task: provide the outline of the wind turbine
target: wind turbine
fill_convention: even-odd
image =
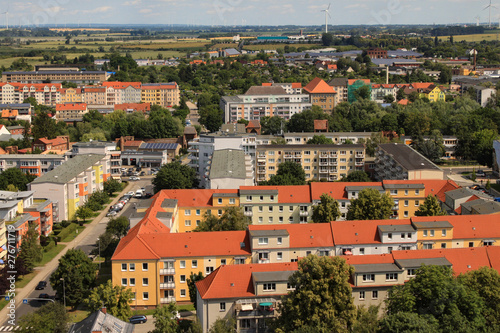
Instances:
[[[476,26],[480,26],[479,25],[480,16],[477,16],[475,17],[476,21]]]
[[[493,8],[497,8],[495,6],[491,4],[491,0],[489,1],[489,5],[484,8],[484,9],[482,10],[489,9],[489,28],[491,28],[491,10],[492,6]]]
[[[328,9],[321,10],[321,12],[325,12],[325,33],[328,33],[328,15],[331,19],[331,16],[329,11],[331,4],[332,3],[330,3],[327,8]]]

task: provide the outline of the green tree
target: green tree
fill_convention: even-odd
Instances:
[[[356,313],[356,320],[353,325],[352,332],[361,333],[373,333],[377,332],[378,326],[378,316],[380,305],[374,306],[376,305],[371,305],[367,308],[364,306],[358,306]]]
[[[343,179],[342,177],[341,181],[346,182],[370,182],[371,180],[366,172],[362,171],[354,171],[350,173],[345,177]]]
[[[223,123],[223,112],[217,105],[211,105],[207,107],[200,109],[199,112],[200,117],[199,119],[199,123],[205,126],[206,129],[211,132],[215,132],[218,131]]]
[[[192,272],[187,280],[187,285],[188,285],[190,301],[192,302],[195,309],[197,308],[196,285],[195,287],[196,282],[204,279],[204,275],[201,271],[196,274]]]
[[[298,262],[299,269],[289,279],[289,283],[296,288],[284,296],[278,310],[279,314],[274,324],[277,332],[291,332],[303,326],[310,326],[316,332],[348,332],[354,323],[356,315],[356,309],[353,302],[352,291],[349,280],[354,269],[346,263],[345,258],[309,255]]]
[[[266,182],[263,182],[263,184],[268,185],[305,185],[305,172],[300,164],[289,161],[278,164],[278,169],[276,175],[271,176],[270,180]]]
[[[441,207],[437,198],[431,194],[429,194],[424,201],[419,207],[419,208],[415,213],[416,216],[439,216],[446,215],[446,213]]]
[[[58,295],[63,295],[63,282],[64,285],[67,304],[75,306],[81,303],[89,295],[90,291],[94,286],[96,281],[96,267],[93,263],[83,251],[79,249],[69,249],[65,255],[60,258],[58,267],[50,277],[50,281],[51,285],[56,291]]]
[[[281,134],[282,130],[284,130],[286,124],[285,120],[278,116],[268,117],[270,116],[265,116],[260,119],[261,130],[261,134],[266,135],[272,135]]]
[[[392,212],[392,208],[394,205],[393,199],[386,193],[382,194],[374,188],[365,188],[359,192],[358,198],[352,200],[347,213],[347,220],[371,220],[388,219]]]
[[[354,93],[355,99],[358,100],[363,99],[368,100],[371,98],[371,94],[370,89],[367,85],[362,85],[362,86],[355,90]]]
[[[215,322],[211,325],[208,332],[211,333],[235,333],[237,332],[236,327],[236,320],[232,317],[228,319],[224,318],[217,318]]]
[[[330,144],[334,144],[332,139],[330,138],[326,138],[325,135],[314,135],[311,139],[307,141],[307,144],[315,144],[319,145]]]
[[[155,192],[158,192],[163,189],[190,189],[198,186],[198,182],[196,178],[196,173],[193,168],[182,164],[178,161],[174,161],[172,162],[161,167],[161,168],[155,177],[152,182],[153,183]]]
[[[114,253],[117,246],[120,240],[112,234],[108,232],[105,232],[99,236],[95,243],[94,248],[91,252],[92,255],[98,255],[103,258],[104,258],[108,263]]]
[[[21,317],[18,323],[19,326],[32,333],[66,333],[68,332],[70,320],[69,315],[63,305],[58,302],[49,302],[33,312],[31,312]]]
[[[89,208],[85,206],[80,206],[75,213],[75,217],[80,219],[84,222],[93,216],[93,211]]]
[[[103,191],[107,193],[110,197],[113,193],[120,191],[122,188],[122,187],[121,183],[117,180],[113,178],[110,178],[104,182],[103,187]]]
[[[322,36],[322,40],[323,46],[329,46],[333,44],[334,40],[333,35],[330,33],[323,33]]]
[[[110,219],[107,224],[106,227],[106,232],[109,233],[115,237],[119,239],[120,239],[126,235],[129,229],[129,222],[128,218],[124,216],[120,216],[120,217]]]
[[[387,94],[389,95],[385,95],[383,99],[383,102],[386,103],[393,103],[395,99],[393,95]]]
[[[27,184],[33,181],[36,177],[35,175],[27,174],[23,172],[18,168],[9,168],[4,171],[0,173],[0,190],[9,190],[6,188],[10,185],[14,185],[18,190],[23,191],[27,191]]]
[[[196,227],[194,231],[198,232],[207,231],[224,231],[241,230],[245,230],[250,222],[250,219],[244,215],[242,207],[231,206],[233,207],[227,207],[222,215],[218,218],[212,214],[206,214],[204,220]]]
[[[56,125],[56,121],[50,117],[45,110],[38,111],[33,119],[32,134],[35,140],[46,137],[46,138],[51,139],[55,138],[57,136]]]
[[[177,308],[174,302],[168,304],[157,307],[154,312],[153,316],[155,320],[155,329],[150,332],[152,333],[176,333],[178,325],[175,319],[177,312]]]
[[[328,223],[332,221],[336,221],[341,214],[338,201],[333,198],[324,192],[320,197],[320,204],[313,206],[313,211],[312,218],[313,222],[318,223]]]
[[[116,317],[122,320],[127,321],[132,314],[130,304],[134,296],[132,290],[123,286],[112,284],[111,280],[109,280],[104,284],[102,284],[92,290],[88,298],[84,300],[85,305],[86,305],[91,313],[105,307],[107,312]]]
[[[30,223],[26,234],[22,236],[22,240],[20,249],[19,256],[23,261],[26,268],[29,272],[32,272],[37,263],[41,262],[43,258],[43,251],[38,239],[39,238],[39,234],[36,228],[35,224]]]
[[[432,333],[440,332],[439,324],[434,317],[427,315],[420,315],[416,313],[408,312],[399,312],[394,314],[390,314],[383,317],[379,323],[378,332],[381,333],[407,332]]]

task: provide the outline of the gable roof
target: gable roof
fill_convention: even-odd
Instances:
[[[91,154],[83,154],[81,155],[77,155],[63,163],[56,168],[35,179],[31,184],[46,183],[52,183],[65,184],[92,166],[105,158],[105,155]]]
[[[316,77],[303,88],[307,93],[314,94],[332,94],[336,93],[336,92],[333,87],[329,85],[322,79],[318,77]]]
[[[270,231],[285,230],[289,233],[290,248],[304,248],[317,247],[326,248],[334,246],[334,240],[332,234],[332,230],[329,223],[310,223],[306,224],[298,224],[276,225],[249,225],[248,230],[253,231],[266,230]]]
[[[133,324],[125,322],[107,313],[106,314],[99,310],[89,315],[88,317],[81,321],[72,325],[68,332],[69,333],[84,333],[103,332],[126,333],[133,333],[135,328]]]
[[[369,221],[371,220],[353,221],[333,221],[330,223],[333,234],[335,245],[347,245],[370,244],[382,243],[378,232],[378,226],[381,225],[387,226],[392,225],[410,225],[410,220],[397,220],[392,219],[388,220],[377,220]]]

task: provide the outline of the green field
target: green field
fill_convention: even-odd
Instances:
[[[492,32],[481,34],[458,35],[454,35],[453,38],[454,42],[466,41],[467,42],[480,42],[484,40],[487,41],[499,41],[500,39],[500,30],[497,32]],[[438,38],[443,41],[449,40],[449,36],[442,36]]]

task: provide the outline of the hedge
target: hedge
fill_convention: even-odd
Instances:
[[[76,230],[78,226],[79,225],[75,223],[71,223],[71,224],[62,230],[58,235],[59,242],[60,241],[61,241]]]

